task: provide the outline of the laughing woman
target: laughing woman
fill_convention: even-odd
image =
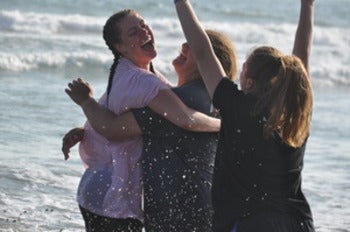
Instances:
[[[99,107],[111,110],[118,115],[133,108],[139,108],[149,106],[158,113],[164,116],[175,124],[186,129],[198,131],[218,131],[220,124],[219,120],[194,111],[186,107],[174,93],[169,89],[169,85],[164,77],[154,70],[151,62],[157,54],[154,44],[153,32],[140,15],[132,10],[124,10],[111,16],[104,26],[103,35],[105,42],[114,55],[114,62],[111,68],[107,90],[98,103],[92,98],[84,102],[80,99],[74,99],[76,103],[83,105],[99,104]],[[78,188],[77,200],[85,223],[86,231],[111,232],[127,231],[134,232],[141,232],[143,217],[141,207],[141,172],[140,159],[142,151],[142,137],[138,137],[117,142],[111,142],[97,133],[88,121],[84,126],[84,134],[81,129],[72,131],[83,137],[79,148],[80,155],[86,169],[83,175]],[[84,80],[78,79],[68,84],[66,93],[71,96],[73,91]],[[67,160],[70,146],[64,146],[62,149]],[[72,142],[64,142],[64,144],[71,144],[77,142],[80,138]],[[72,138],[69,132],[64,140]],[[100,128],[108,128],[108,125],[104,124]],[[126,130],[133,130],[129,126]]]

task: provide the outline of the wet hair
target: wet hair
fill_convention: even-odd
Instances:
[[[228,36],[220,32],[214,30],[208,29],[205,30],[208,36],[213,47],[215,53],[226,73],[228,78],[232,80],[235,80],[237,76],[237,58],[235,46]]]
[[[130,9],[124,9],[112,15],[106,22],[103,29],[103,38],[107,46],[111,51],[114,57],[114,60],[112,65],[111,65],[108,82],[107,89],[107,96],[108,96],[111,90],[113,79],[114,74],[118,64],[119,60],[122,56],[122,54],[113,46],[117,43],[121,43],[121,30],[119,27],[119,22],[126,17],[130,15],[136,14],[138,13],[134,10]],[[150,71],[154,73],[154,70],[152,62],[150,65]]]
[[[293,55],[285,55],[273,47],[264,46],[256,49],[250,54],[246,62],[246,76],[253,79],[255,84],[250,94],[255,95],[258,99],[255,109],[255,114],[261,114],[267,110],[269,112],[265,126],[264,133],[265,138],[270,137],[277,132],[285,143],[292,147],[300,147],[305,141],[309,134],[311,121],[312,107],[313,103],[312,90],[309,76],[301,60],[297,57]]]

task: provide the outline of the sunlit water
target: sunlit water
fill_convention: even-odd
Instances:
[[[94,1],[78,0],[73,2],[66,0],[56,1],[44,0],[40,1],[1,0],[0,5],[0,227],[0,232],[29,231],[67,231],[78,232],[83,231],[83,223],[75,199],[76,189],[83,170],[76,147],[72,151],[72,157],[65,162],[60,151],[62,137],[70,128],[81,125],[85,120],[81,111],[64,93],[65,86],[72,78],[83,77],[93,83],[97,97],[104,91],[112,56],[105,46],[101,36],[102,27],[107,17],[115,11],[125,8],[135,8],[145,17],[154,29],[159,54],[154,65],[176,84],[171,64],[171,60],[178,54],[180,45],[184,40],[175,13],[172,1],[166,2],[154,0],[142,1]],[[313,80],[315,105],[313,116],[312,133],[308,144],[303,175],[303,188],[311,206],[317,231],[350,231],[350,125],[349,121],[350,109],[350,42],[349,15],[345,8],[350,5],[350,0],[316,0],[315,23],[315,36],[311,59],[311,72]],[[195,2],[194,6],[205,26],[223,31],[229,35],[236,43],[240,64],[242,63],[249,48],[258,44],[273,44],[288,53],[291,49],[298,14],[299,2],[290,0],[279,2],[264,0],[252,2],[243,0],[219,2],[200,0]]]

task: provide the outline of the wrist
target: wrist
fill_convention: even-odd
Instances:
[[[186,0],[174,0],[174,4],[177,4],[179,2],[186,2]]]
[[[90,104],[90,103],[95,102],[95,99],[91,97],[90,97],[85,100],[81,102],[80,106],[83,108]]]
[[[304,1],[302,0],[301,3],[303,5],[309,6],[313,6],[314,4],[314,0]]]

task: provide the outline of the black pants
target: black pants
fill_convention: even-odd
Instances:
[[[255,232],[257,231],[262,232],[272,232],[276,231],[281,232],[315,232],[313,221],[310,219],[304,219],[290,216],[282,213],[274,212],[261,212],[263,213],[258,213],[247,218],[243,220],[237,222],[237,232]]]
[[[120,219],[101,216],[93,213],[79,206],[82,215],[85,222],[85,224],[86,232],[141,232],[143,226],[141,222],[137,219],[130,218],[124,219]]]

